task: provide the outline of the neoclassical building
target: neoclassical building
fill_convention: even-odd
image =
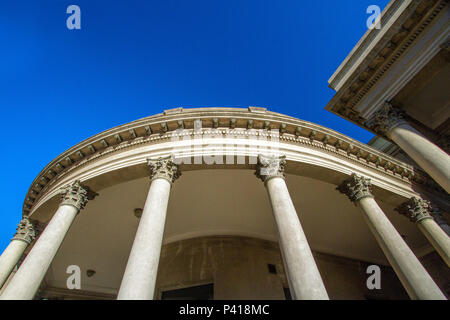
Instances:
[[[439,213],[417,192],[424,187],[414,181],[414,167],[332,130],[255,106],[247,109],[225,108],[174,109],[111,129],[86,140],[63,153],[48,165],[31,185],[24,207],[24,217],[13,240],[1,257],[1,279],[4,284],[1,299],[66,298],[121,299],[210,298],[219,299],[404,299],[444,299],[448,291],[449,238],[431,215]],[[381,267],[381,290],[369,290],[367,286],[367,268],[370,264]],[[67,288],[68,267],[74,265],[81,269],[81,289]],[[435,209],[448,210],[446,199],[435,192]],[[12,270],[25,253],[17,271]]]
[[[449,92],[442,81],[448,78],[448,1],[393,0],[384,11],[381,29],[368,30],[330,80],[330,86],[337,91],[327,109],[377,134],[369,144],[364,144],[328,128],[258,107],[238,108],[176,108],[102,132],[72,147],[49,163],[33,181],[24,201],[23,217],[10,244],[0,257],[0,299],[370,299],[447,299],[450,294],[449,182],[450,164],[447,145]]]

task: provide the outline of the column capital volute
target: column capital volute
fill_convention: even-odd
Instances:
[[[388,137],[389,132],[396,127],[407,122],[404,117],[405,113],[399,108],[395,107],[389,102],[385,102],[380,109],[375,112],[365,124],[368,127],[377,133],[383,136]]]
[[[29,244],[36,238],[36,231],[33,224],[32,223],[27,217],[24,217],[19,223],[17,229],[17,230],[12,240],[16,240],[23,241]]]
[[[78,209],[78,212],[84,208],[88,201],[94,199],[98,194],[94,192],[88,187],[84,185],[78,180],[77,180],[62,188],[60,191],[62,195],[62,200],[59,206],[65,205],[69,205],[74,207]]]
[[[257,167],[255,175],[265,183],[269,180],[275,177],[285,178],[286,156],[282,155],[283,156],[269,155],[258,155]]]
[[[412,197],[407,201],[403,203],[398,207],[394,210],[405,216],[415,223],[419,222],[425,219],[430,219],[434,218],[430,214],[430,208],[431,210],[430,202],[417,197]]]
[[[352,202],[358,201],[364,198],[370,197],[373,198],[371,187],[371,180],[362,176],[358,176],[357,174],[353,173],[350,177],[342,182],[336,189],[347,196]]]
[[[172,184],[177,179],[182,175],[179,169],[177,164],[173,161],[171,156],[166,156],[168,157],[150,158],[147,159],[147,163],[150,170],[150,178],[152,181],[156,179],[164,179],[168,181]]]

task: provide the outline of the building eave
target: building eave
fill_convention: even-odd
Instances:
[[[330,86],[337,91],[333,98],[328,102],[325,109],[338,115],[368,130],[364,123],[368,118],[384,101],[389,100],[388,96],[392,98],[440,49],[435,43],[441,41],[448,36],[448,27],[445,27],[446,13],[448,2],[444,0],[402,1],[393,0],[383,12],[382,26],[380,30],[374,29],[368,31],[330,79]],[[426,50],[420,50],[413,58],[407,57],[415,60],[414,70],[410,70],[410,63],[402,62],[401,66],[408,69],[402,71],[405,76],[397,77],[392,70],[400,67],[399,61],[403,59],[417,44],[423,35],[430,31],[436,20],[442,25],[438,31],[433,30],[433,47]],[[375,88],[383,81],[387,81],[387,77],[395,77],[395,84],[390,85],[388,92],[381,94],[377,93],[375,98],[373,97]],[[431,40],[427,40],[427,47]]]
[[[168,138],[177,128],[192,129],[195,120],[200,120],[203,128],[213,128],[270,129],[280,130],[280,140],[290,141],[300,143],[305,139],[309,141],[317,141],[320,148],[324,147],[339,151],[351,161],[360,161],[372,165],[375,169],[396,179],[410,179],[414,174],[413,167],[364,144],[328,128],[292,117],[268,111],[264,108],[250,107],[248,109],[238,108],[194,108],[190,109],[176,108],[113,128],[98,134],[70,148],[52,161],[45,167],[32,183],[24,202],[23,215],[27,216],[41,196],[63,175],[74,168],[102,155],[120,150],[136,141],[154,141]]]
[[[394,0],[389,2],[382,12],[380,24],[384,27],[380,29],[368,29],[363,36],[357,43],[328,81],[330,88],[339,91],[357,71],[361,69],[363,65],[368,65],[374,57],[374,51],[379,51],[380,47],[383,48],[389,40],[385,40],[391,37],[393,32],[404,22],[422,0]]]

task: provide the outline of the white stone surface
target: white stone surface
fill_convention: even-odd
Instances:
[[[117,300],[152,300],[154,297],[154,293],[159,262],[165,223],[167,209],[171,186],[170,181],[160,178],[152,181],[132,248],[119,291]]]
[[[416,162],[439,184],[450,194],[450,156],[441,149],[432,143],[407,123],[403,123],[400,125],[395,127],[388,132],[388,136]]]
[[[275,177],[267,180],[266,185],[270,200],[279,235],[279,242],[285,267],[289,282],[292,298],[298,300],[327,300],[328,296],[310,248],[290,196],[284,179],[279,177]]]
[[[445,232],[434,220],[429,218],[430,219],[424,219],[420,220],[417,224],[418,228],[420,229],[436,250],[442,258],[446,264],[450,267],[450,238]]]
[[[1,296],[0,300],[28,300],[33,299],[44,277],[66,234],[79,210],[73,206],[67,205],[61,205],[58,209],[50,222],[36,242],[34,246]]]
[[[374,235],[380,246],[400,280],[411,299],[430,300],[446,300],[444,295],[414,254],[404,241],[376,202],[372,197],[365,197],[356,202],[363,212],[366,220],[370,229]]]
[[[1,288],[20,259],[28,245],[25,241],[17,240],[12,240],[8,246],[4,251],[0,257],[0,288]]]

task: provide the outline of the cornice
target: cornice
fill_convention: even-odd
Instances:
[[[178,128],[185,128],[184,135],[194,135],[194,120],[202,120],[202,134],[210,134],[213,128],[218,128],[223,135],[232,132],[237,136],[248,137],[263,134],[262,128],[279,130],[279,141],[302,145],[332,153],[351,162],[376,170],[380,173],[396,179],[410,181],[414,174],[413,167],[368,146],[330,129],[312,123],[269,111],[262,108],[249,107],[249,109],[226,108],[172,109],[160,114],[131,122],[108,130],[89,138],[64,152],[45,167],[33,182],[28,192],[24,203],[23,214],[27,216],[33,206],[52,185],[62,177],[92,162],[128,148],[138,147],[149,144],[166,142],[170,140]]]
[[[334,76],[330,79],[332,82],[344,77],[345,72],[352,72],[345,82],[337,87],[337,92],[325,108],[330,111],[363,127],[366,120],[363,116],[359,114],[355,107],[367,94],[393,65],[401,58],[408,49],[414,45],[415,41],[432,22],[448,5],[448,1],[444,0],[424,0],[422,1],[408,1],[410,4],[394,24],[387,26],[385,33],[382,38],[378,39],[377,45],[372,45],[371,47],[367,44],[363,45],[359,43],[339,68]],[[357,68],[350,70],[351,61],[359,59],[362,54],[358,50],[370,50],[359,64]],[[367,32],[367,36],[363,37],[360,41],[364,42],[376,41],[368,35],[377,33],[374,29]],[[402,1],[393,1],[399,3]]]
[[[337,91],[341,89],[348,80],[347,75],[352,72],[352,69],[361,69],[361,66],[371,58],[370,53],[374,50],[378,50],[386,45],[386,39],[392,36],[392,34],[396,32],[396,29],[391,28],[394,24],[403,23],[407,18],[416,8],[418,4],[421,0],[394,0],[389,2],[381,14],[380,25],[385,26],[389,26],[379,29],[368,29],[344,60],[328,81],[331,88]],[[363,61],[360,63],[357,61]]]

